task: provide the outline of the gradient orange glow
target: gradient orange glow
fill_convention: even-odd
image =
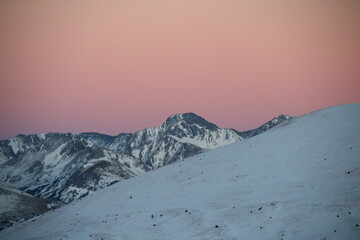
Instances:
[[[169,114],[180,112],[194,112],[223,127],[230,127],[242,130],[253,128],[281,113],[298,115],[327,106],[360,101],[360,1],[343,0],[295,1],[284,0],[280,1],[186,0],[92,1],[88,0],[56,1],[39,0],[19,1],[2,1],[0,3],[0,138],[7,138],[22,133],[95,131],[114,135],[121,132],[129,132],[161,124]]]

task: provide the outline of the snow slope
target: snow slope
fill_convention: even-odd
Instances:
[[[220,239],[228,240],[253,239],[344,239],[351,240],[360,239],[360,109],[360,103],[333,107],[292,119],[260,135],[195,156],[121,182],[96,192],[81,200],[4,230],[0,232],[0,239],[5,240],[26,239],[30,240],[51,239],[96,239],[101,240],[144,239]]]

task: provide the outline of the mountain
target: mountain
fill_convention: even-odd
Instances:
[[[39,135],[21,136],[4,141],[9,144],[4,144],[9,156],[15,155],[14,157],[0,165],[0,177],[2,181],[12,186],[38,197],[46,198],[65,202],[69,202],[87,195],[88,193],[110,185],[120,180],[129,178],[149,170],[142,162],[124,154],[95,146],[90,146],[79,134],[72,134],[51,133]],[[34,140],[30,142],[24,141],[25,138]],[[9,151],[10,146],[14,151]]]
[[[92,192],[137,175],[215,148],[243,140],[242,135],[249,138],[250,134],[238,132],[232,129],[220,128],[194,113],[172,114],[163,124],[157,127],[148,128],[134,133],[124,133],[114,136],[96,133],[54,133],[27,135],[22,135],[6,140],[0,141],[0,180],[33,196],[50,199],[67,203],[85,196]],[[255,130],[251,130],[251,136],[261,133],[291,118],[277,118]]]
[[[50,210],[56,207],[60,206],[60,204],[47,199],[36,198],[30,195],[6,185],[6,184],[0,182],[0,230],[5,228],[11,226],[19,221],[29,219],[37,215],[41,214]]]
[[[233,144],[212,150],[137,176],[93,193],[77,202],[72,203],[34,219],[0,231],[0,239],[6,240],[75,239],[101,239],[105,240],[126,239],[172,239],[206,239],[210,240],[265,239],[273,240],[284,239],[360,239],[360,190],[359,186],[360,160],[360,103],[329,108],[292,119],[264,133]]]
[[[22,135],[0,142],[0,180],[14,187],[38,197],[50,199],[67,203],[85,196],[92,192],[110,185],[114,183],[180,160],[211,149],[238,141],[243,140],[234,130],[222,129],[193,113],[173,114],[159,127],[148,128],[131,134],[120,134],[115,137],[97,133],[82,133],[78,134],[66,133],[53,133],[29,135]]]
[[[133,134],[125,146],[124,152],[140,160],[148,166],[154,169],[202,152],[242,140],[242,138],[234,131],[230,129],[222,129],[193,113],[187,113],[183,114],[175,114],[171,116],[160,126],[139,131]]]
[[[16,157],[20,154],[27,150],[31,147],[38,144],[43,140],[45,135],[44,134],[32,135],[25,135],[21,134],[14,138],[11,138],[7,140],[4,140],[0,141],[0,164],[1,164],[10,160]]]
[[[279,115],[279,116],[274,118],[270,121],[269,121],[257,128],[250,130],[241,132],[236,130],[235,130],[238,134],[240,136],[244,139],[250,138],[262,133],[280,124],[289,120],[290,119],[292,119],[292,116],[286,115]]]
[[[203,118],[193,113],[173,114],[159,127],[147,128],[141,131],[138,131],[133,134],[122,134],[113,137],[96,133],[84,133],[80,134],[90,145],[94,145],[124,153],[142,161],[145,164],[152,169],[154,169],[199,153],[235,142],[242,140],[235,130],[225,128],[221,129],[214,124],[207,121]]]

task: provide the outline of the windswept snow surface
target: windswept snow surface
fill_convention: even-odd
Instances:
[[[360,238],[360,103],[329,108],[293,119],[261,135],[201,154],[113,185],[90,195],[86,198],[4,230],[0,234],[0,239],[5,240],[27,239],[32,240],[55,239],[98,240],[157,239],[205,239],[209,240],[294,239],[338,239],[355,240]]]

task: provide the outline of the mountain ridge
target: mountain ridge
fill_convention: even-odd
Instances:
[[[192,112],[172,114],[159,126],[148,128],[132,133],[121,133],[114,136],[98,133],[47,133],[28,135],[21,134],[14,138],[0,141],[0,180],[35,196],[59,201],[68,202],[78,199],[92,192],[117,182],[209,150],[232,143],[243,140],[239,133],[232,129],[220,128]]]

